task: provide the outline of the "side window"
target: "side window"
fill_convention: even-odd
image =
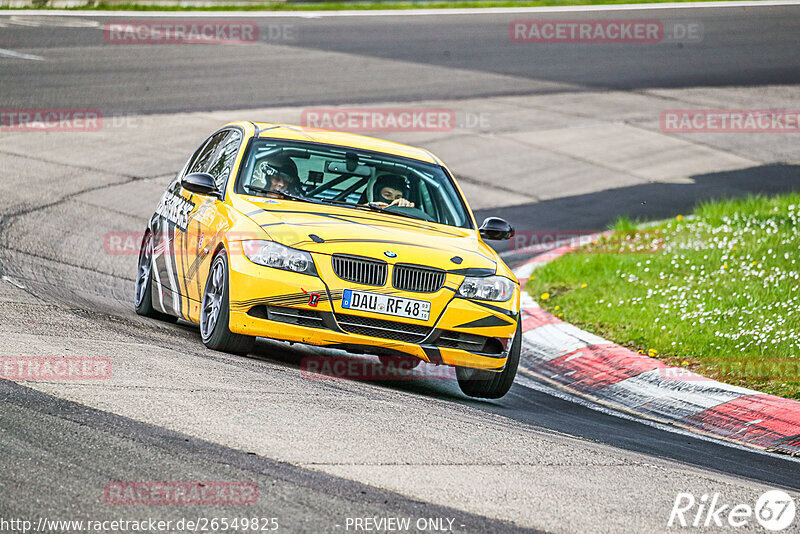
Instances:
[[[205,145],[206,141],[204,141],[196,150],[192,155],[178,175],[177,178],[182,178],[192,172],[191,169],[193,166],[194,162],[196,162]]]
[[[229,130],[224,138],[219,142],[218,147],[210,161],[206,172],[212,175],[215,179],[218,188],[223,188],[229,176],[239,148],[241,139],[241,133],[236,130]]]
[[[192,165],[189,173],[204,172],[213,176],[218,188],[223,188],[230,173],[241,142],[241,133],[237,130],[226,130],[216,134],[210,139]]]
[[[229,131],[223,131],[216,134],[207,142],[199,156],[194,161],[188,173],[207,172],[208,166],[219,146],[221,141],[228,135]]]

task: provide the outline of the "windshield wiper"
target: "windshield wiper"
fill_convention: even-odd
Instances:
[[[347,207],[356,208],[360,207],[359,205],[350,203],[346,201],[333,199],[320,198],[316,199],[321,203],[329,204]]]
[[[264,188],[259,186],[253,185],[246,185],[247,188],[258,192],[265,193],[270,193],[274,194],[279,195],[283,198],[293,200],[314,203],[319,203],[314,200],[304,197],[293,195],[284,191],[273,189]]]
[[[379,206],[374,203],[362,204],[353,204],[345,201],[330,199],[319,199],[320,202],[357,209],[362,209],[384,213],[409,218],[416,220],[425,220],[421,218],[400,212],[389,210]]]

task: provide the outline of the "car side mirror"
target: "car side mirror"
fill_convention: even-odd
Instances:
[[[513,228],[508,222],[501,218],[495,217],[489,217],[484,220],[479,229],[479,234],[483,239],[494,240],[507,240],[514,236],[515,232]]]
[[[216,185],[215,179],[209,173],[193,173],[182,177],[181,184],[183,188],[194,193],[205,195],[220,197],[220,193]]]

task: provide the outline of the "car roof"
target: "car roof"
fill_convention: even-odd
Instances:
[[[262,122],[253,122],[257,129],[259,138],[272,138],[314,142],[324,144],[374,151],[418,160],[440,165],[443,163],[439,159],[427,150],[389,141],[351,133],[334,131],[316,128],[276,123]]]

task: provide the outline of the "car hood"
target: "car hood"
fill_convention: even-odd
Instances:
[[[239,198],[236,207],[261,227],[271,239],[291,247],[322,254],[343,253],[382,259],[391,263],[410,263],[430,266],[463,273],[484,275],[496,272],[498,259],[495,252],[478,238],[476,231],[366,210],[275,199],[245,199]]]

